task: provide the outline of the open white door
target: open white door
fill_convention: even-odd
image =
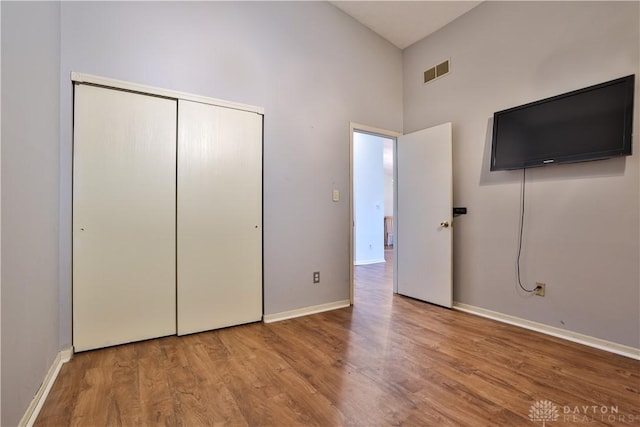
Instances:
[[[397,254],[397,293],[446,307],[452,307],[452,147],[452,127],[450,122],[440,125],[398,137],[397,145],[397,228],[396,232]]]

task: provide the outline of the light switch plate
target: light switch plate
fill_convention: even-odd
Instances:
[[[335,189],[334,188],[332,197],[334,202],[338,202],[340,199],[340,194],[339,190]]]

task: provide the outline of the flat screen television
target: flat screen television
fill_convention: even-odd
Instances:
[[[631,155],[634,87],[635,74],[625,77],[494,113],[491,161],[490,171],[518,169],[562,163],[568,163],[604,159],[621,156]]]

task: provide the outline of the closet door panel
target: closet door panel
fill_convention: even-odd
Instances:
[[[194,102],[179,100],[178,161],[178,235],[177,277],[178,335],[262,320],[262,118],[259,114]]]
[[[174,334],[176,330],[175,301],[175,210],[177,101],[163,98],[81,84],[76,86],[74,105],[73,248],[73,342],[75,350],[79,351]]]

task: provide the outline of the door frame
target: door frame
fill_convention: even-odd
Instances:
[[[397,158],[396,154],[397,142],[397,138],[403,134],[400,132],[383,129],[361,124],[354,122],[350,122],[349,134],[350,144],[350,217],[349,261],[350,271],[350,304],[354,305],[354,235],[355,231],[354,214],[354,143],[353,138],[354,132],[368,134],[385,138],[389,138],[394,140],[394,156],[393,160],[394,174],[394,182],[393,187],[394,193],[393,197],[394,211],[394,217],[397,207]],[[397,278],[396,273],[397,269],[394,268],[394,282],[393,293],[397,292]],[[394,241],[393,257],[395,262],[397,251],[397,243]],[[394,221],[394,237],[396,234],[396,221]]]
[[[116,90],[163,98],[171,99],[176,101],[183,100],[254,113],[262,116],[263,123],[265,111],[263,107],[254,106],[205,96],[137,83],[72,71],[70,77],[74,91],[76,86],[84,84],[90,86],[102,87],[108,89]],[[73,272],[73,225],[68,235],[71,240],[70,242],[68,255],[70,262],[61,267],[70,276],[68,304],[71,308],[70,313],[70,332],[72,344],[72,352],[75,352],[73,340],[74,331],[73,322],[73,299],[74,295]],[[70,186],[71,194],[71,214],[73,211],[74,193],[72,181]],[[264,312],[264,283],[262,279],[261,288],[263,303],[262,311]],[[74,149],[72,142],[71,153],[71,161],[74,157]],[[73,106],[76,98],[72,97],[71,105]],[[74,135],[74,127],[72,126],[70,135]],[[70,225],[74,224],[70,214]],[[73,166],[70,174],[73,176]],[[264,277],[264,268],[261,273]],[[264,122],[262,128],[264,130]]]

